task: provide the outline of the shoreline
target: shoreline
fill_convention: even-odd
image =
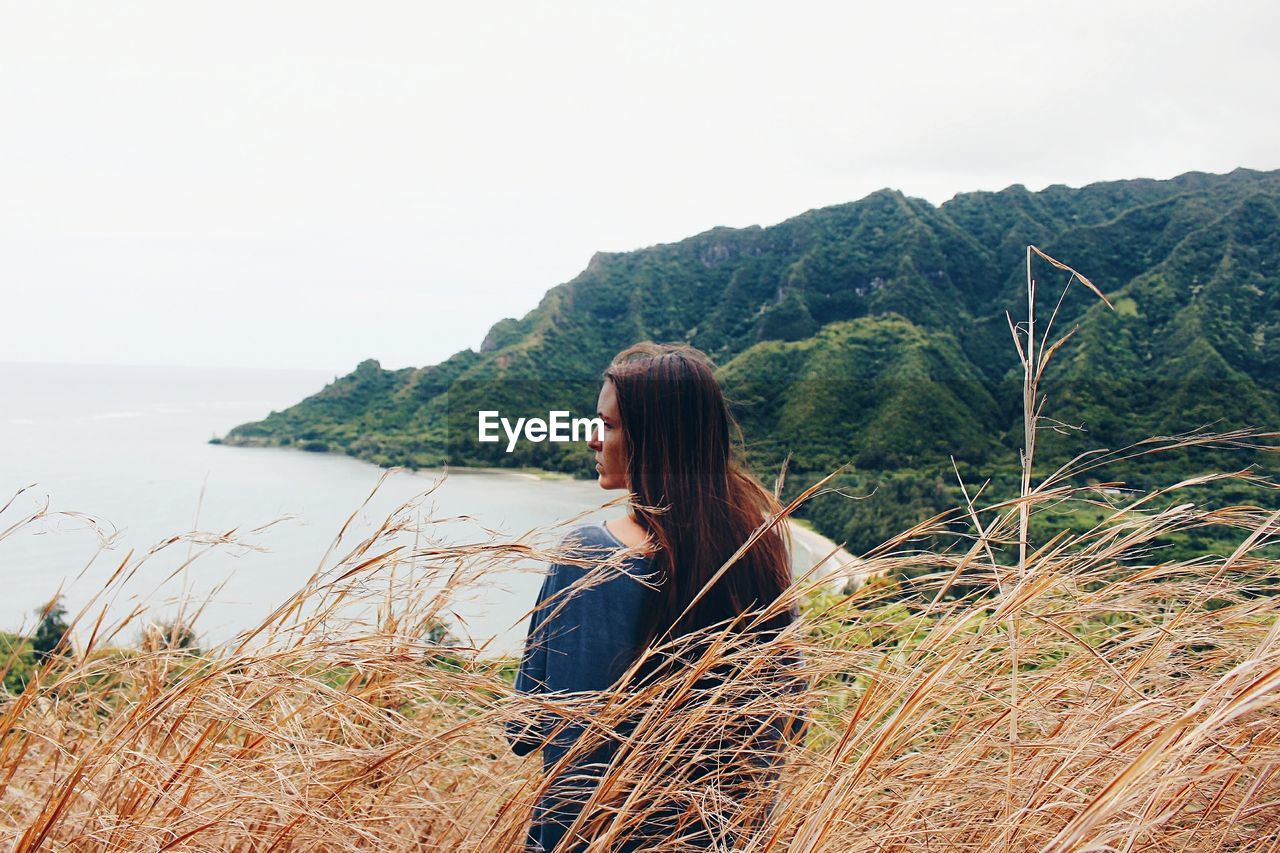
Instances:
[[[813,557],[815,562],[811,570],[826,585],[835,590],[843,589],[846,583],[851,580],[865,581],[869,573],[858,568],[862,561],[845,548],[812,528],[807,521],[787,518],[793,540],[797,546],[805,548]]]
[[[867,574],[854,568],[862,561],[842,546],[815,529],[806,519],[787,518],[793,542],[811,554],[815,560],[826,555],[820,562],[815,562],[813,568],[822,568],[816,573],[831,585],[842,587],[846,581]],[[410,472],[416,474],[506,474],[536,481],[571,481],[590,482],[593,478],[579,478],[566,473],[531,467],[514,468],[463,466],[424,468]]]
[[[821,578],[823,584],[834,590],[841,590],[851,579],[865,581],[867,573],[857,569],[860,559],[836,542],[814,529],[806,519],[787,518],[793,544],[793,570],[795,561],[794,550],[803,549],[815,561],[825,557],[805,571],[813,571],[815,578]],[[594,479],[589,477],[578,478],[568,473],[533,467],[504,467],[460,465],[416,468],[400,465],[382,466],[368,459],[346,453],[325,451],[326,455],[350,458],[371,466],[381,471],[396,469],[414,476],[437,477],[441,476],[504,475],[535,482],[575,481],[587,483]],[[268,447],[306,452],[300,447],[275,443],[229,443],[220,440],[214,443],[232,447]]]
[[[429,475],[444,474],[448,475],[489,474],[503,474],[536,481],[567,481],[580,480],[586,483],[591,478],[577,478],[567,473],[531,467],[518,467],[507,468],[501,467],[447,466],[413,469],[402,466],[387,466],[391,468],[398,467],[407,472],[418,475]],[[374,465],[381,470],[389,469]]]

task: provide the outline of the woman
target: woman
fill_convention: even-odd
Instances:
[[[671,683],[707,649],[705,643],[673,650],[673,640],[708,637],[707,629],[729,629],[738,637],[769,639],[797,617],[795,605],[778,604],[791,582],[785,527],[780,523],[763,532],[741,555],[738,550],[780,509],[775,499],[736,460],[730,432],[735,426],[706,356],[692,346],[645,343],[619,353],[605,372],[597,412],[605,431],[590,442],[601,488],[630,490],[632,499],[626,518],[576,528],[566,542],[566,561],[552,564],[538,597],[515,686],[518,692],[591,695],[612,688],[633,690]],[[587,726],[545,712],[508,726],[508,737],[517,755],[542,747],[549,786],[535,807],[526,850],[580,850],[607,821],[576,821],[615,756],[620,764],[642,765],[653,756],[629,744],[629,755],[616,756],[624,741],[594,733],[581,744]],[[776,747],[784,736],[795,736],[804,719],[740,716],[735,725],[723,725],[723,713],[712,726],[706,717],[683,730],[715,731],[693,747],[675,751],[663,776],[680,775],[682,783],[710,782],[721,798],[743,797],[775,779]],[[645,819],[617,849],[677,849],[681,844],[701,850],[731,840],[699,817],[706,809],[668,799],[647,807]],[[792,666],[800,661],[794,655],[785,667],[770,669],[772,681],[731,677],[732,667],[718,665],[682,694],[682,707],[711,688],[749,683],[757,693],[765,683],[804,689]],[[613,569],[604,580],[590,571],[592,557]],[[615,730],[624,735],[636,730],[638,715]],[[748,756],[748,760],[724,761],[729,753]],[[673,729],[657,738],[666,748]]]

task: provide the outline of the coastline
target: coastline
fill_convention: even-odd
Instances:
[[[859,568],[861,560],[838,543],[819,532],[805,519],[787,518],[795,551],[802,550],[813,562],[811,567],[802,571],[813,571],[815,577],[821,577],[825,585],[836,591],[841,590],[850,580],[865,581],[869,573]],[[446,469],[419,469],[418,473],[441,472],[467,474],[509,474],[527,479],[544,481],[563,480],[581,480],[585,482],[592,478],[576,478],[566,473],[534,468],[504,468],[459,466]],[[793,553],[793,569],[797,555]]]
[[[814,529],[811,523],[803,519],[787,518],[794,544],[806,552],[814,559],[818,575],[824,577],[833,588],[841,588],[849,579],[860,578],[867,573],[857,570],[860,559],[838,543]],[[567,473],[528,467],[519,468],[455,466],[449,467],[416,469],[415,474],[504,474],[537,481],[574,480],[589,481],[593,478],[576,478]]]
[[[496,474],[511,475],[525,479],[539,481],[550,481],[573,480],[578,479],[567,473],[531,467],[510,467],[442,466],[429,468],[409,469],[403,469],[416,474],[425,474],[429,475],[440,474],[456,475],[483,474],[491,475]]]
[[[827,585],[834,590],[842,589],[849,580],[865,581],[869,573],[860,569],[861,560],[839,544],[813,529],[806,520],[788,519],[793,541],[798,548],[804,548],[815,561],[814,571],[816,575],[822,577]]]
[[[833,590],[840,590],[851,580],[865,581],[867,573],[858,569],[859,559],[841,545],[817,531],[806,519],[787,518],[795,551],[802,551],[818,566],[814,577],[821,577],[824,584]],[[464,465],[412,468],[405,466],[382,466],[366,458],[341,452],[325,451],[327,454],[352,458],[384,471],[396,468],[417,476],[436,477],[440,476],[503,475],[536,482],[571,481],[580,480],[586,483],[593,478],[578,478],[568,473],[533,467],[485,467]],[[217,440],[209,442],[234,447],[269,447],[309,452],[300,447],[273,442],[240,440],[232,442]],[[793,552],[793,570],[798,555]],[[801,570],[807,573],[810,569]]]
[[[348,453],[340,449],[336,450],[330,449],[314,450],[291,443],[285,443],[274,439],[233,437],[228,434],[209,438],[206,443],[219,446],[241,448],[269,448],[350,458],[373,466],[381,470],[396,468],[413,473],[439,474],[447,472],[451,474],[481,473],[490,474],[509,474],[529,479],[545,481],[578,479],[567,473],[534,467],[489,467],[458,465],[443,465],[415,468],[404,465],[382,465],[365,456]]]

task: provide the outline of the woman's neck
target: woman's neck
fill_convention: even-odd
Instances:
[[[649,540],[648,533],[629,511],[626,516],[606,522],[607,529],[621,542],[629,548],[645,548]]]

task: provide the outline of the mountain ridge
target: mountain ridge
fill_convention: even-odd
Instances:
[[[347,453],[384,465],[534,466],[589,475],[591,455],[578,446],[524,443],[514,454],[474,441],[476,412],[482,407],[532,417],[556,408],[591,413],[601,371],[613,354],[637,340],[688,341],[711,355],[748,439],[747,459],[767,483],[789,453],[792,489],[848,461],[854,475],[935,479],[949,458],[989,468],[1016,451],[1020,410],[1015,360],[1004,313],[1024,313],[1026,246],[1031,242],[1091,277],[1118,306],[1113,312],[1077,286],[1057,306],[1062,329],[1080,323],[1080,337],[1061,353],[1048,379],[1067,419],[1078,419],[1107,447],[1186,425],[1194,413],[1226,412],[1231,426],[1267,426],[1280,410],[1280,242],[1280,173],[1238,169],[1224,175],[1190,172],[1168,180],[1141,179],[1030,191],[1018,183],[999,191],[958,194],[939,206],[886,188],[853,202],[812,209],[771,226],[715,227],[690,237],[629,252],[596,252],[578,276],[551,288],[525,316],[500,319],[477,349],[465,349],[435,365],[387,371],[371,358],[296,406],[231,430],[224,443],[285,445]],[[1066,277],[1046,268],[1036,307],[1047,320]],[[857,520],[857,513],[818,526],[839,539]],[[794,378],[815,365],[827,365],[820,380]],[[1064,442],[1049,438],[1045,456],[1069,452]],[[772,377],[767,388],[752,376]]]

